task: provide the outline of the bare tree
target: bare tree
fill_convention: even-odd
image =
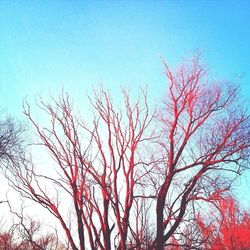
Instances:
[[[131,211],[135,196],[135,191],[140,180],[143,174],[140,167],[143,163],[139,154],[140,149],[142,144],[152,139],[152,134],[145,135],[153,116],[149,114],[149,109],[147,105],[147,97],[144,91],[141,92],[142,96],[133,104],[127,92],[123,91],[125,110],[116,110],[113,104],[111,97],[105,92],[102,89],[99,93],[95,92],[95,99],[91,102],[99,117],[95,119],[92,130],[86,128],[93,139],[93,142],[98,149],[98,160],[101,164],[100,166],[91,164],[89,168],[91,175],[99,185],[103,201],[103,214],[101,214],[100,206],[95,202],[101,225],[104,225],[103,232],[103,238],[110,238],[110,234],[114,226],[117,233],[116,237],[118,244],[114,243],[116,248],[121,249],[126,249],[128,233],[131,225],[130,221]],[[109,228],[108,216],[109,212],[109,206],[111,206],[114,214],[114,220],[113,225]],[[105,245],[103,249],[110,249],[110,245]],[[103,133],[101,126],[101,121],[104,125]],[[105,139],[101,133],[107,134]],[[106,228],[107,226],[107,235],[105,235]]]
[[[30,249],[35,250],[66,250],[66,246],[61,243],[58,237],[58,233],[56,229],[51,227],[49,231],[47,227],[45,232],[44,229],[45,225],[40,222],[41,221],[36,220],[29,215],[25,215],[24,211],[24,207],[22,205],[20,211],[17,211],[8,201],[10,212],[13,216],[13,222],[8,231],[2,234],[4,235],[8,234],[10,239],[9,245],[12,250],[16,249],[17,250],[26,250]]]
[[[10,165],[15,164],[17,163],[22,156],[24,152],[24,145],[23,140],[24,126],[13,118],[4,116],[1,112],[2,116],[0,120],[0,170],[2,174]],[[0,204],[1,204],[8,201],[6,200],[0,200]]]
[[[26,217],[22,214],[18,214],[19,221],[15,223],[7,230],[0,232],[0,249],[9,250],[66,250],[67,248],[60,242],[56,233],[48,233],[42,232],[42,226],[40,222],[36,221],[30,217]]]
[[[3,117],[0,122],[0,164],[6,166],[12,162],[14,162],[18,161],[18,157],[23,151],[23,143],[22,145],[23,137],[22,135],[24,131],[24,128],[20,123],[9,117]]]
[[[39,144],[44,146],[56,162],[56,178],[49,175],[39,174],[34,165],[25,159],[12,167],[7,176],[12,185],[22,196],[30,199],[40,204],[58,219],[69,240],[70,246],[74,250],[78,249],[78,243],[81,250],[85,249],[87,243],[93,249],[111,249],[111,244],[120,249],[125,249],[129,230],[131,209],[133,204],[135,187],[139,181],[142,173],[138,170],[142,164],[138,153],[140,145],[150,139],[152,135],[143,136],[152,119],[150,115],[146,100],[146,94],[143,90],[140,97],[133,105],[127,92],[123,90],[124,104],[124,113],[119,109],[114,108],[112,99],[108,93],[101,89],[100,92],[96,92],[91,102],[95,115],[92,125],[88,125],[80,119],[75,117],[67,94],[63,94],[60,100],[54,102],[54,106],[45,103],[41,100],[40,107],[49,115],[50,125],[43,129],[32,117],[29,104],[25,108],[25,114],[34,126],[40,140]],[[60,196],[63,192],[72,206],[75,217],[78,240],[73,234],[70,226],[62,212]],[[49,187],[41,186],[44,181],[52,183],[51,187],[55,190],[55,195],[45,190]]]
[[[226,190],[230,187],[232,178],[232,173],[238,175],[246,168],[249,155],[249,117],[246,111],[242,108],[238,102],[238,97],[237,88],[227,83],[210,84],[205,77],[205,72],[204,67],[199,64],[198,58],[194,58],[192,63],[182,65],[175,71],[171,71],[165,63],[166,76],[169,84],[169,95],[159,115],[159,120],[162,125],[162,135],[159,143],[164,161],[162,165],[162,177],[157,191],[156,212],[156,229],[157,233],[154,245],[155,249],[162,249],[181,224],[188,212],[193,207],[200,201],[213,201],[222,192]]]
[[[133,250],[131,249],[144,250],[149,249],[154,239],[154,225],[150,219],[151,215],[151,209],[152,201],[148,201],[145,195],[140,198],[139,197],[134,200],[134,211],[135,215],[134,226],[130,222],[131,231],[131,235],[128,241],[127,248],[128,249]]]

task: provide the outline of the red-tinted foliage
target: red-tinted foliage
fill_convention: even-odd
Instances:
[[[207,214],[203,212],[203,214],[198,213],[193,221],[189,223],[186,229],[176,238],[172,236],[167,249],[173,249],[177,250],[186,249],[195,249],[218,250],[246,250],[250,249],[250,214],[247,212],[240,209],[238,204],[232,196],[228,196],[225,198],[220,198],[216,201],[216,205],[207,210],[210,212]]]
[[[214,208],[214,210],[209,212],[214,215],[216,219],[211,225],[207,226],[208,219],[204,217],[200,216],[197,217],[197,222],[202,233],[202,235],[206,249],[218,250],[227,249],[250,249],[250,214],[240,209],[238,204],[232,196],[229,196],[225,198],[218,201],[218,208]]]
[[[238,204],[232,197],[227,197],[227,198],[219,201],[220,216],[217,223],[218,230],[218,234],[215,240],[215,245],[211,248],[215,250],[224,249],[250,249],[250,217],[249,213],[241,211]]]

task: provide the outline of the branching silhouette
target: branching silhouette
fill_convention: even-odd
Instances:
[[[197,216],[200,210],[205,208],[207,203],[215,203],[222,194],[230,189],[234,178],[247,168],[250,143],[249,117],[247,112],[239,102],[237,87],[227,83],[208,83],[205,70],[196,56],[191,62],[184,63],[175,70],[171,70],[164,61],[164,65],[168,86],[163,104],[156,109],[149,110],[146,90],[141,90],[138,98],[134,102],[128,91],[122,90],[123,99],[117,106],[108,92],[101,88],[89,99],[93,110],[93,121],[87,123],[83,109],[83,118],[75,115],[71,101],[67,93],[63,93],[58,99],[52,99],[52,103],[47,103],[41,98],[38,105],[47,117],[45,126],[34,118],[31,106],[25,101],[24,113],[33,126],[38,136],[38,145],[44,147],[53,159],[43,172],[27,157],[22,157],[9,168],[6,174],[12,187],[24,197],[38,203],[57,219],[67,237],[71,250],[96,249],[155,249],[160,250],[166,247],[176,247],[180,238],[185,236],[187,245],[189,232],[184,230]],[[70,209],[72,217],[69,222],[65,214],[65,208]],[[191,233],[199,235],[199,227]],[[205,243],[197,240],[197,244]]]

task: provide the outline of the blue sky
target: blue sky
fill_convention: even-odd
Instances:
[[[1,93],[0,104],[1,109],[6,109],[11,114],[21,117],[22,101],[25,96],[33,97],[36,93],[54,93],[60,90],[62,86],[76,99],[81,99],[87,91],[101,82],[115,93],[121,85],[128,85],[132,90],[147,84],[151,99],[161,99],[166,87],[162,64],[160,57],[163,57],[172,67],[185,58],[191,57],[194,52],[201,51],[203,60],[205,61],[212,76],[217,79],[240,80],[242,91],[242,98],[249,100],[250,91],[250,1],[154,1],[44,1],[40,0],[30,1],[0,0],[0,89]],[[246,203],[250,188],[246,175],[242,180],[238,193],[241,200]]]

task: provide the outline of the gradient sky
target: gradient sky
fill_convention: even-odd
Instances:
[[[60,90],[62,86],[76,99],[80,99],[94,86],[101,82],[115,94],[121,85],[128,85],[132,90],[147,84],[151,99],[161,99],[166,87],[161,58],[162,56],[172,67],[183,60],[192,56],[194,52],[200,51],[212,77],[217,79],[240,80],[243,98],[249,103],[250,90],[250,1],[190,1],[68,1],[28,0],[24,1],[6,0],[0,0],[0,109],[4,109],[14,116],[22,117],[22,101],[25,96],[32,97],[38,93],[54,93]],[[242,178],[236,191],[238,197],[244,205],[250,206],[250,176],[246,174]]]

